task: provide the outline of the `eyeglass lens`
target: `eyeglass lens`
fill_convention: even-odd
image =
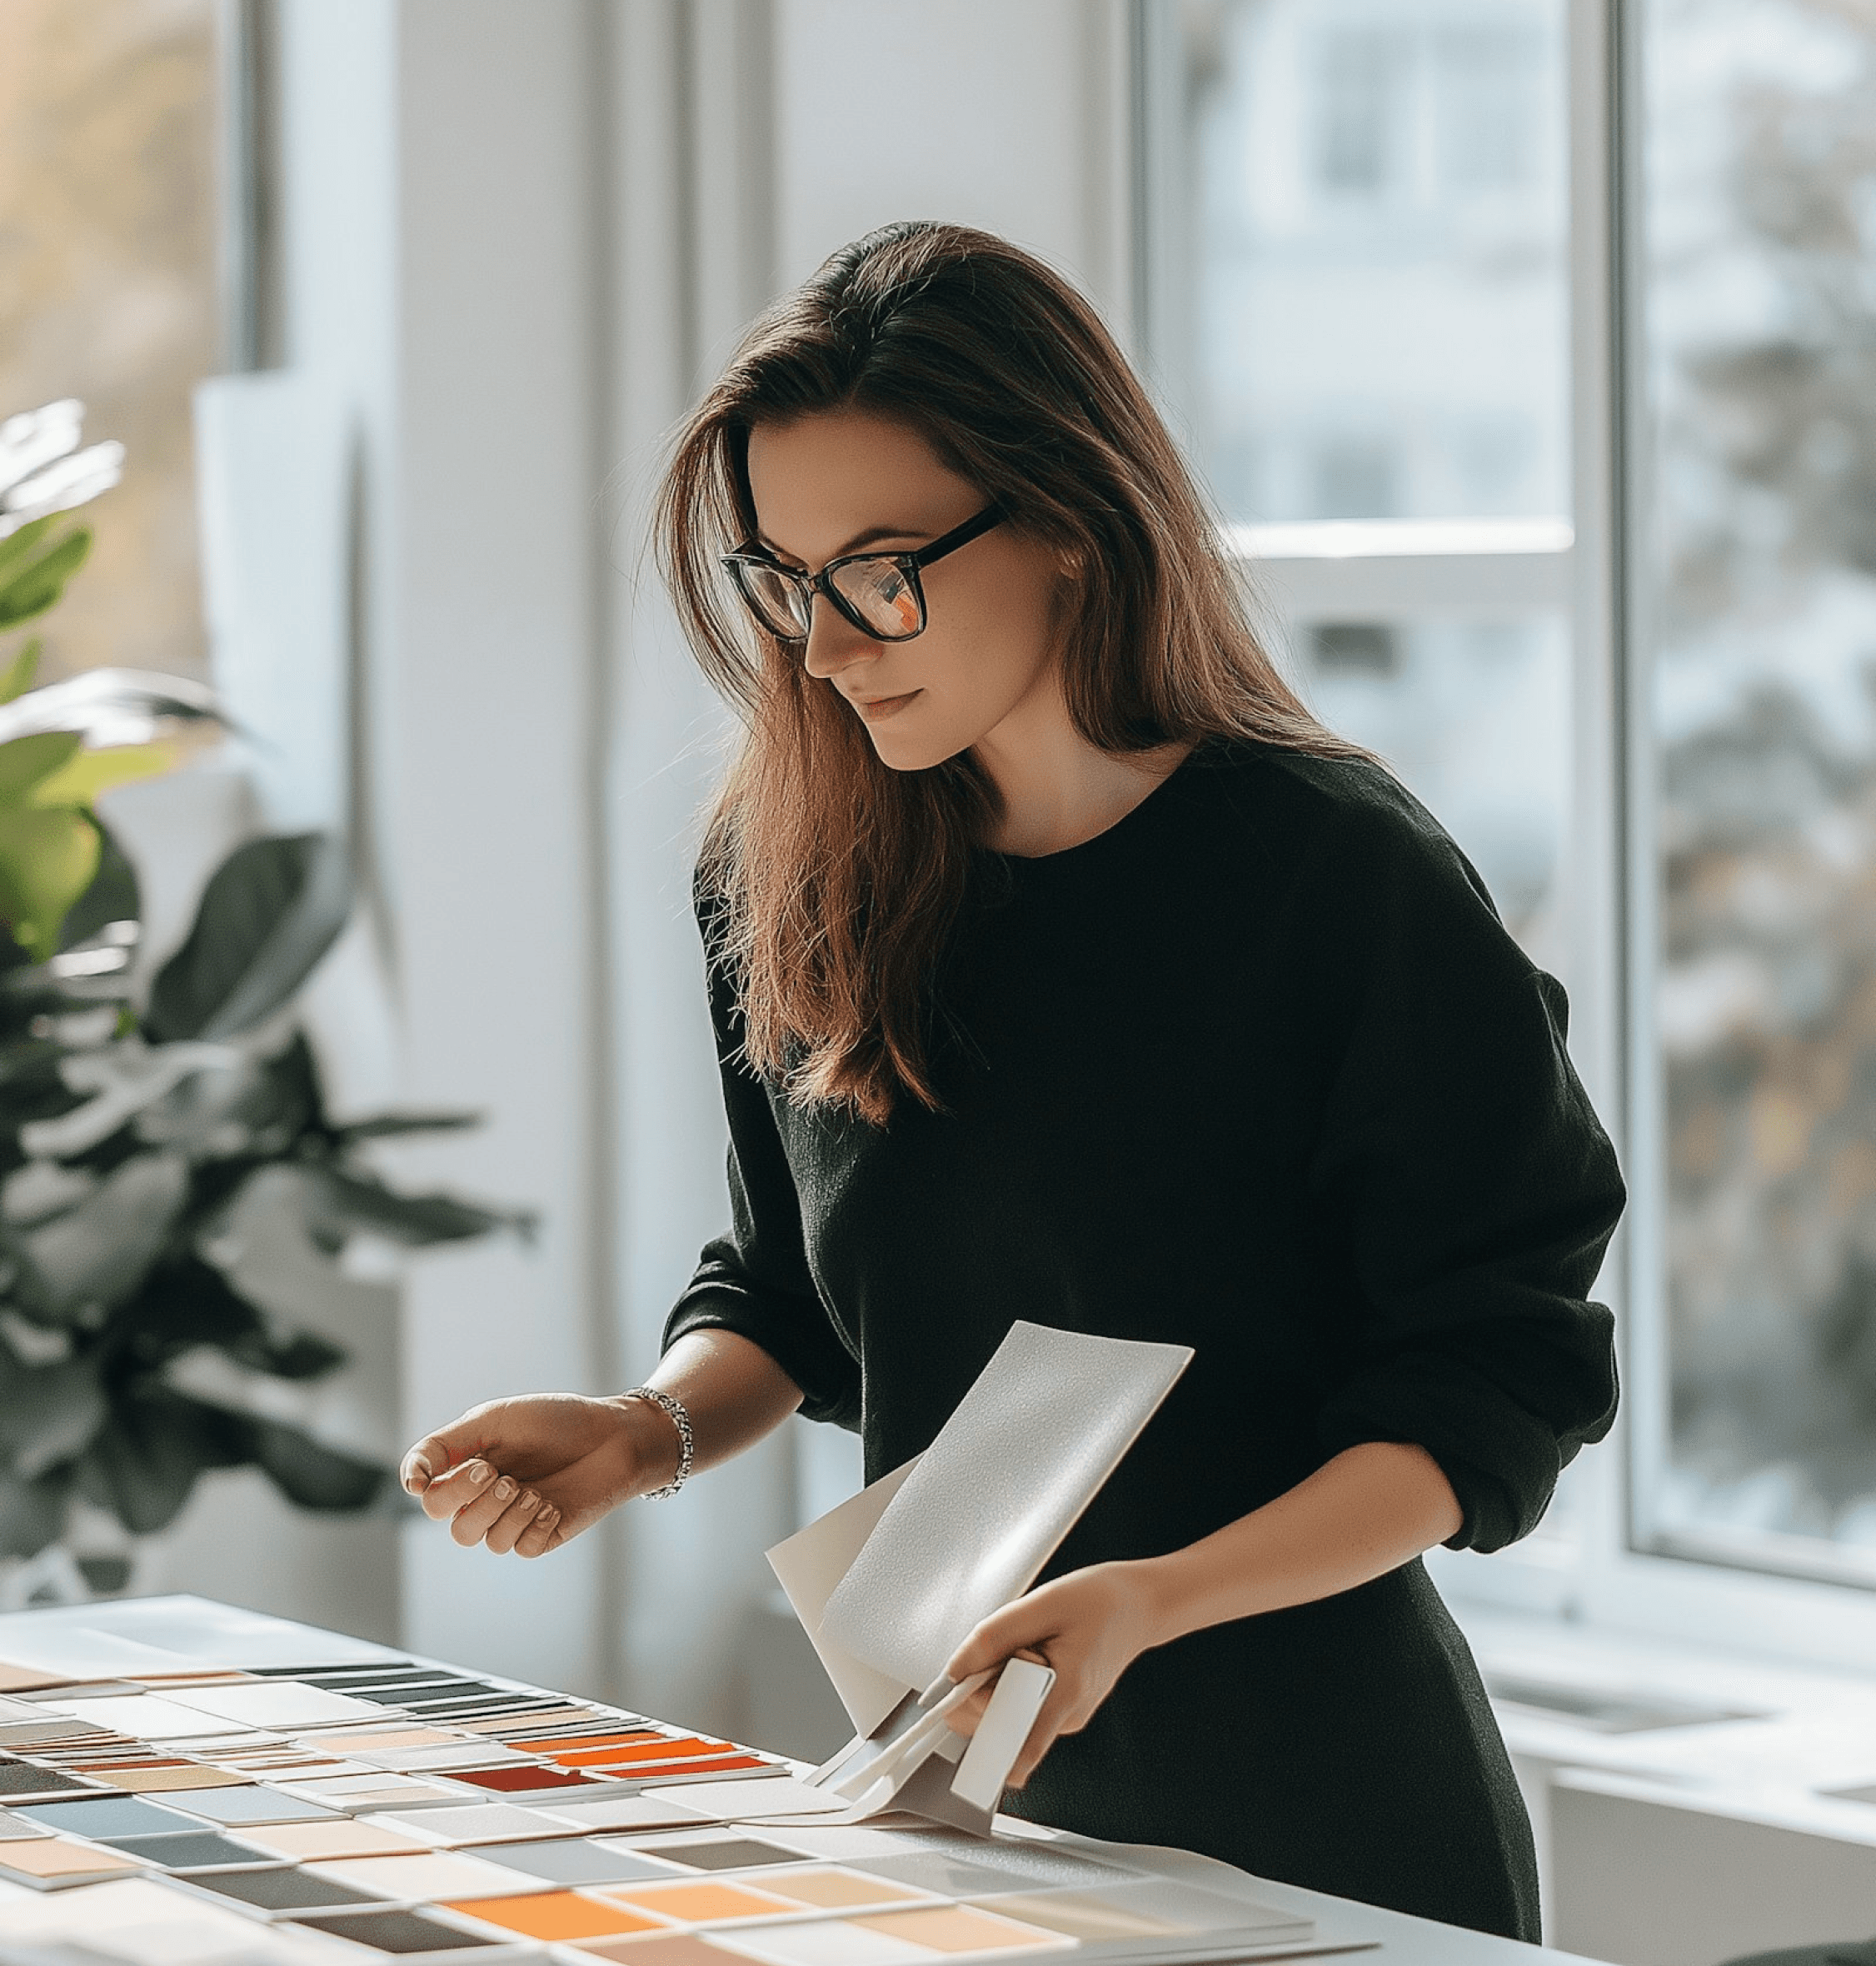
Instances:
[[[903,569],[891,559],[857,560],[835,570],[831,578],[833,586],[873,632],[888,638],[901,638],[916,634],[922,625],[918,597]]]
[[[918,595],[903,569],[891,558],[868,556],[836,566],[830,575],[830,583],[870,631],[886,640],[905,639],[918,633],[923,624]],[[811,592],[803,578],[757,560],[744,560],[738,569],[743,591],[770,631],[786,639],[803,639],[810,633]]]
[[[783,639],[801,639],[809,633],[811,596],[779,569],[772,568],[756,560],[741,561],[736,569],[741,589],[766,627]]]

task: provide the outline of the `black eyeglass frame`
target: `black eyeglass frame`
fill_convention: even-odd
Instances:
[[[902,552],[859,551],[832,558],[816,574],[784,566],[756,542],[749,541],[721,558],[750,611],[764,631],[788,643],[805,644],[811,631],[786,635],[776,628],[746,583],[743,566],[754,564],[790,581],[802,596],[803,611],[811,618],[812,596],[820,591],[846,621],[871,639],[883,642],[901,642],[916,638],[928,626],[928,611],[920,572],[1002,522],[1009,514],[995,501],[963,523],[920,549]],[[861,561],[886,561],[898,567],[916,605],[919,625],[902,635],[884,635],[866,621],[833,584],[832,576],[842,568]]]

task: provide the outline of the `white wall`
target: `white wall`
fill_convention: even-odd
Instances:
[[[803,279],[831,251],[876,226],[898,218],[940,218],[993,229],[1045,256],[1080,281],[1125,339],[1130,327],[1127,8],[1118,0],[776,0],[777,265],[785,281]]]
[[[458,1183],[541,1210],[539,1248],[489,1244],[421,1264],[407,1290],[405,1410],[414,1432],[501,1392],[600,1384],[607,1283],[596,1259],[595,1149],[603,1112],[593,1071],[600,926],[596,905],[594,492],[602,470],[595,409],[593,188],[588,119],[591,37],[585,8],[502,0],[404,0],[397,8],[395,586],[381,699],[384,811],[403,1015],[405,1096],[485,1110],[489,1123],[434,1157]],[[596,1611],[603,1545],[597,1539],[526,1569],[419,1533],[407,1539],[405,1633],[417,1648],[448,1655],[472,1638],[476,1662],[571,1685],[598,1685],[611,1664]]]

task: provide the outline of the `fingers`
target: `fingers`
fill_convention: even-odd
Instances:
[[[475,1410],[416,1443],[405,1455],[400,1471],[402,1485],[410,1494],[420,1495],[436,1480],[459,1467],[483,1448],[479,1410]]]
[[[425,1513],[434,1520],[448,1520],[484,1493],[496,1477],[496,1470],[480,1458],[472,1458],[433,1478],[417,1494]]]
[[[486,1533],[482,1540],[493,1554],[506,1554],[512,1551],[546,1504],[537,1491],[516,1486],[506,1507]]]
[[[474,1497],[458,1511],[451,1522],[451,1536],[466,1548],[484,1542],[495,1554],[506,1554],[536,1515],[542,1502],[538,1492],[526,1488],[509,1475],[498,1475],[478,1489]]]
[[[1070,1675],[1059,1675],[1011,1769],[1008,1786],[1022,1789],[1060,1734],[1075,1731],[1086,1724],[1087,1714],[1077,1717],[1074,1711],[1080,1689],[1070,1684]]]
[[[953,1731],[966,1738],[973,1736],[978,1729],[994,1692],[994,1682],[983,1687],[945,1716],[945,1724]]]
[[[551,1504],[544,1504],[536,1513],[515,1544],[515,1554],[525,1558],[538,1557],[557,1545],[561,1539],[560,1511]]]
[[[477,1458],[432,1481],[421,1494],[422,1506],[433,1519],[449,1520],[452,1539],[466,1548],[483,1543],[492,1553],[539,1556],[563,1539],[561,1512],[536,1489],[526,1487]]]

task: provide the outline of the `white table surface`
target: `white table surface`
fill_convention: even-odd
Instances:
[[[169,1596],[0,1614],[0,1659],[76,1676],[177,1671],[207,1664],[236,1667],[362,1662],[411,1655],[351,1637],[190,1596]],[[1340,1955],[1385,1966],[1526,1966],[1580,1959],[1576,1955],[1482,1934],[1259,1878],[1255,1894],[1262,1901],[1309,1916],[1327,1930],[1379,1948]],[[1199,1884],[1240,1879],[1245,1874],[1189,1851],[1156,1851],[1155,1867]],[[1107,1848],[1121,1855],[1127,1848],[1051,1832],[1053,1839],[1096,1854]],[[472,1658],[442,1662],[479,1671]],[[1010,1824],[1019,1835],[1031,1826]]]

